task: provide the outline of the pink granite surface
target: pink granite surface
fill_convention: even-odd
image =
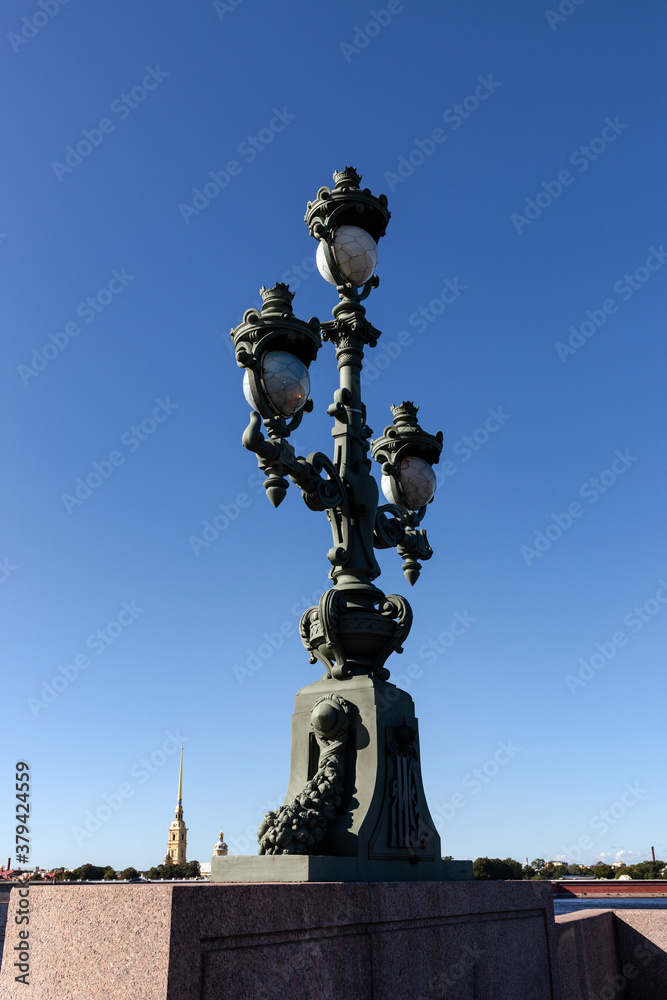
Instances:
[[[667,1000],[667,910],[627,910],[615,910],[617,940],[620,952],[621,972],[624,977],[627,1000]]]
[[[29,942],[30,962],[29,987],[15,981],[14,948],[19,942],[19,927],[15,921],[19,889],[12,889],[0,980],[0,1000],[17,997],[44,1000],[93,1000],[98,997],[113,1000],[160,1000],[166,996],[168,971],[172,887],[156,885],[149,887],[126,884],[121,886],[31,886],[29,892]]]
[[[555,967],[555,936],[550,885],[514,882],[296,883],[130,885],[38,887],[31,888],[31,986],[16,985],[6,958],[0,976],[0,1000],[21,997],[49,1000],[253,1000],[275,1000],[296,996],[303,1000],[467,1000],[561,1000]],[[15,928],[9,928],[7,946],[11,946]]]
[[[602,909],[581,911],[556,917],[560,974],[563,1000],[633,1000],[667,1000],[667,912],[663,910],[610,910]]]
[[[614,915],[611,910],[586,910],[556,917],[559,965],[563,1000],[587,1000],[593,996],[599,997],[602,989],[613,988],[610,984],[619,967],[615,936]]]

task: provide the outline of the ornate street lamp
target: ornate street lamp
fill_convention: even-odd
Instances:
[[[412,698],[392,684],[385,663],[392,652],[400,653],[411,626],[412,612],[404,597],[384,594],[373,582],[381,573],[373,549],[396,547],[411,586],[419,578],[420,563],[433,555],[424,530],[419,526],[436,489],[433,468],[442,453],[442,434],[426,434],[417,423],[417,407],[409,401],[392,408],[394,421],[373,443],[359,384],[365,347],[374,347],[381,333],[367,319],[362,302],[376,286],[377,242],[384,236],[390,216],[386,197],[360,188],[361,175],[349,167],[334,175],[335,187],[322,187],[307,208],[305,220],[318,245],[316,259],[321,275],[337,289],[339,299],[330,322],[301,321],[292,314],[292,294],[284,283],[262,291],[263,307],[246,311],[241,324],[231,331],[238,365],[244,369],[244,393],[253,411],[242,444],[257,455],[268,497],[278,507],[291,481],[299,486],[308,508],[327,512],[334,540],[328,555],[333,586],[301,618],[300,635],[313,663],[319,660],[327,670],[322,678],[298,691],[292,725],[291,773],[285,804],[267,815],[259,828],[260,859],[214,858],[213,880],[290,878],[328,880],[468,878],[468,868],[442,862],[439,837],[429,814],[422,785],[417,723]],[[327,412],[334,419],[334,460],[320,452],[298,457],[287,438],[311,407],[309,371],[323,340],[334,344],[341,383]],[[378,507],[378,488],[368,451],[381,466],[385,504]]]

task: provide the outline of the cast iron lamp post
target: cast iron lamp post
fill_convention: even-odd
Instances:
[[[334,174],[335,186],[321,188],[304,216],[311,235],[318,241],[317,264],[322,276],[336,287],[339,299],[330,322],[301,321],[292,314],[293,295],[286,284],[261,289],[263,308],[247,310],[240,325],[231,331],[238,365],[244,369],[244,393],[253,411],[242,444],[257,455],[268,498],[276,508],[284,499],[290,480],[300,487],[305,504],[313,511],[326,511],[334,540],[328,555],[333,586],[301,619],[300,635],[313,663],[320,659],[327,674],[298,692],[293,720],[291,774],[285,805],[267,815],[259,830],[260,855],[271,856],[276,874],[267,874],[269,857],[255,859],[263,873],[244,878],[392,879],[457,877],[444,874],[439,838],[429,814],[422,787],[416,717],[411,697],[391,684],[385,663],[392,652],[400,652],[411,626],[412,612],[404,597],[384,594],[373,582],[381,573],[373,549],[397,547],[408,582],[413,586],[432,551],[420,523],[435,492],[433,465],[439,461],[443,436],[427,434],[417,423],[417,407],[409,401],[392,407],[393,421],[373,443],[359,384],[365,347],[374,347],[381,333],[367,319],[363,302],[376,286],[377,243],[384,234],[390,217],[386,197],[360,188],[361,176],[351,167]],[[334,460],[319,451],[299,457],[287,438],[311,409],[309,368],[324,340],[334,344],[341,383],[327,412],[333,418]],[[380,506],[369,453],[381,465],[382,487],[388,502]],[[228,858],[216,859],[213,880],[231,878]]]

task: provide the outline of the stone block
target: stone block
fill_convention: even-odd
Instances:
[[[667,996],[667,911],[663,909],[623,910],[615,910],[616,932],[619,951],[619,971],[624,981],[627,1000],[665,1000]]]
[[[556,925],[559,963],[563,1000],[588,1000],[592,997],[599,997],[602,990],[607,988],[620,969],[615,938],[614,915],[611,910],[583,910],[556,917]]]
[[[515,882],[432,882],[354,883],[268,883],[33,886],[30,890],[30,988],[15,982],[11,957],[18,930],[11,918],[17,899],[13,889],[0,984],[0,1000],[28,997],[51,1000],[276,1000],[293,996],[323,1000],[397,1000],[559,1000],[551,885]]]

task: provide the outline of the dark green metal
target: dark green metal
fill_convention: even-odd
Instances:
[[[262,290],[263,310],[249,310],[232,334],[238,366],[248,369],[255,406],[242,445],[257,454],[259,467],[265,472],[267,496],[276,507],[283,500],[290,480],[300,487],[306,506],[327,513],[334,541],[328,555],[333,586],[301,619],[300,635],[313,663],[318,660],[327,668],[323,679],[299,692],[293,732],[292,769],[288,802],[275,813],[268,814],[260,830],[260,854],[320,853],[357,858],[362,872],[371,871],[375,863],[397,860],[401,879],[420,859],[434,878],[440,870],[440,840],[429,816],[421,785],[416,718],[411,698],[388,682],[389,672],[384,665],[391,652],[401,652],[413,619],[409,603],[400,595],[386,595],[373,581],[381,574],[374,549],[397,547],[409,584],[415,584],[422,561],[433,555],[424,530],[419,527],[426,508],[416,512],[394,504],[378,505],[378,485],[371,472],[371,435],[361,394],[361,373],[365,347],[374,347],[381,334],[368,320],[362,302],[380,282],[375,275],[358,291],[338,271],[331,247],[336,226],[353,225],[364,229],[377,241],[384,235],[390,216],[385,198],[360,187],[361,176],[351,167],[334,175],[334,189],[322,187],[304,216],[312,236],[324,243],[326,260],[336,280],[339,299],[330,322],[300,321],[292,314],[292,294],[285,284]],[[341,383],[327,412],[333,418],[334,460],[319,452],[299,457],[287,438],[313,403],[309,402],[291,421],[274,414],[261,382],[261,358],[267,349],[289,350],[309,366],[319,350],[320,338],[334,345]],[[442,451],[442,434],[429,435],[418,426],[414,404],[407,402],[393,408],[394,422],[372,446],[372,454],[386,475],[397,476],[402,457],[416,454],[435,465]],[[401,805],[412,819],[401,826],[396,797],[402,774],[412,776]],[[346,773],[350,759],[355,760],[356,806],[352,804]],[[308,733],[315,743],[317,765],[313,765]],[[408,791],[414,802],[406,805]]]
[[[393,424],[385,428],[381,437],[372,442],[371,450],[373,459],[381,464],[382,473],[399,481],[401,460],[405,457],[416,456],[424,459],[432,465],[438,463],[443,445],[443,435],[440,431],[435,437],[423,431],[417,421],[418,408],[411,402],[407,401],[398,406],[391,407],[394,418]],[[413,586],[419,576],[421,567],[417,559],[428,560],[433,554],[427,539],[425,530],[418,527],[426,512],[427,504],[417,511],[410,511],[403,505],[386,504],[378,508],[375,528],[374,543],[377,548],[396,547],[399,555],[404,559],[402,569],[409,583]]]

